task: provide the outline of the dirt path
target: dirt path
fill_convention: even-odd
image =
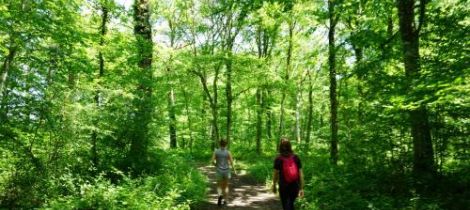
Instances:
[[[278,197],[267,189],[263,183],[257,183],[251,179],[246,174],[242,173],[237,176],[232,176],[229,187],[229,196],[227,206],[217,207],[217,194],[216,187],[215,168],[212,166],[202,166],[198,169],[207,175],[209,180],[208,193],[206,202],[194,206],[192,209],[197,210],[231,209],[232,210],[247,210],[251,209],[262,210],[282,210]]]

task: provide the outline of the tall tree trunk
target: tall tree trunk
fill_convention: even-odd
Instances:
[[[262,154],[262,140],[263,114],[267,109],[267,105],[265,97],[266,95],[265,90],[265,84],[259,84],[256,91],[256,115],[257,113],[256,120],[256,148],[257,154]],[[257,40],[258,59],[263,60],[267,63],[269,56],[269,50],[270,46],[269,37],[266,30],[259,26],[258,25],[257,31],[256,42]],[[268,138],[270,138],[270,134],[268,134]]]
[[[415,4],[415,0],[398,0],[397,4],[399,20],[399,30],[401,35],[403,55],[403,59],[407,81],[408,92],[416,95],[415,88],[420,79],[420,69],[419,40],[419,30],[423,23],[424,19],[424,11],[425,1],[420,1],[420,9],[419,26],[415,28],[415,16],[414,12]],[[411,133],[413,141],[413,150],[414,154],[413,167],[413,172],[417,175],[431,175],[435,173],[433,147],[430,132],[430,126],[428,120],[428,112],[425,105],[420,104],[417,108],[409,111],[409,114],[411,126]]]
[[[285,86],[287,86],[289,82],[289,77],[291,70],[291,62],[293,46],[293,36],[294,24],[292,19],[289,23],[289,32],[288,45],[286,63],[286,71],[284,77],[284,87],[282,91],[281,101],[280,114],[279,122],[279,126],[278,145],[281,138],[284,134],[284,128],[285,124],[284,120],[285,116],[285,108],[286,94],[286,90]]]
[[[262,89],[260,88],[259,87],[256,91],[256,135],[256,150],[257,154],[261,154],[262,150],[262,146],[261,142],[262,136],[262,106],[261,106],[263,102],[261,101],[263,100],[262,95]]]
[[[150,16],[149,5],[149,0],[135,0],[134,5],[134,19],[135,23],[134,28],[134,32],[137,41],[138,59],[138,66],[141,70],[141,75],[139,78],[139,84],[136,93],[136,98],[134,102],[136,107],[133,126],[134,126],[133,135],[131,141],[130,154],[130,160],[134,169],[146,159],[149,140],[148,132],[149,130],[148,126],[152,119],[153,111],[154,109],[152,101],[153,84],[152,67],[152,56],[153,52],[152,31],[149,20]]]
[[[308,77],[309,81],[308,100],[308,113],[307,120],[306,137],[305,141],[306,145],[306,148],[309,148],[311,133],[312,129],[313,113],[313,85],[312,78],[310,73],[309,71]]]
[[[265,96],[263,97],[266,105],[265,104],[266,110],[266,131],[267,137],[271,142],[272,136],[272,124],[273,115],[271,107],[271,91],[268,86],[268,88],[265,92]]]
[[[8,49],[8,54],[5,59],[2,66],[0,77],[0,95],[1,93],[2,97],[5,97],[4,93],[4,89],[6,89],[6,85],[9,72],[11,68],[11,65],[13,61],[17,51],[17,49],[15,45],[14,47],[12,42],[11,45]]]
[[[3,123],[2,124],[7,121],[7,107],[9,107],[5,104],[8,103],[7,100],[7,95],[8,95],[6,90],[8,75],[9,72],[13,61],[16,54],[17,49],[12,43],[8,49],[8,54],[3,63],[0,75],[0,97],[1,95],[0,102],[2,103],[0,107],[0,123]]]
[[[100,49],[98,54],[99,70],[98,79],[100,79],[104,76],[105,64],[104,57],[102,51],[102,47],[104,46],[106,31],[107,33],[107,29],[106,25],[108,20],[108,14],[107,1],[105,1],[101,6],[101,13],[102,11],[101,17],[100,34],[99,32],[100,38],[100,43],[99,41]],[[92,135],[91,141],[92,145],[91,149],[92,163],[95,167],[98,166],[98,161],[99,161],[97,149],[97,134],[96,130],[93,130]],[[101,99],[100,96],[101,92],[100,89],[99,91],[100,85],[96,91],[95,96],[94,98],[96,107],[98,111],[99,112],[101,104],[100,103]],[[98,126],[98,122],[95,118],[94,126]],[[100,81],[99,84],[101,83]]]
[[[330,91],[329,90],[330,102],[330,126],[331,130],[330,149],[330,157],[332,164],[336,165],[338,160],[338,134],[337,109],[338,105],[336,89],[337,84],[336,77],[336,58],[335,35],[336,17],[334,9],[335,9],[335,5],[334,0],[328,0],[329,22],[329,30],[328,34],[329,46],[329,58],[328,56],[329,69]]]
[[[226,99],[227,103],[226,132],[226,141],[230,143],[231,136],[232,122],[232,104],[233,100],[232,89],[232,44],[231,42],[228,50],[229,50],[226,62],[226,70],[225,74],[226,78]]]
[[[357,89],[359,97],[359,101],[357,109],[358,122],[362,124],[364,117],[363,105],[364,98],[363,81],[364,79],[361,73],[358,77]],[[355,45],[354,44],[352,45],[355,53],[356,61],[356,68],[361,64],[363,57],[363,48]]]
[[[218,119],[218,97],[217,86],[219,75],[220,70],[220,66],[216,66],[215,69],[215,74],[212,86],[213,91],[213,95],[211,95],[208,84],[207,83],[207,76],[203,73],[195,71],[196,75],[198,76],[203,87],[203,90],[205,94],[205,97],[209,103],[210,108],[212,117],[211,122],[211,128],[212,138],[211,149],[213,150],[215,147],[220,138],[219,134]]]
[[[296,140],[298,144],[301,142],[301,121],[300,114],[302,103],[302,82],[301,83],[296,94],[296,102],[295,121],[295,132]]]
[[[177,148],[177,144],[176,127],[175,99],[174,92],[172,85],[170,83],[170,89],[168,93],[168,105],[169,123],[170,143],[170,148]]]
[[[192,153],[193,141],[194,141],[192,133],[192,119],[190,114],[189,103],[187,91],[184,89],[183,88],[183,92],[185,103],[185,108],[186,116],[188,120],[188,124],[189,140],[189,146],[188,144],[191,153]]]
[[[171,81],[171,78],[168,79],[169,88],[168,97],[167,96],[168,104],[169,124],[170,144],[170,148],[176,148],[177,146],[176,122],[175,103],[175,98],[173,84]],[[170,31],[170,48],[173,49],[175,40],[175,29],[172,20],[168,20]],[[168,73],[168,77],[171,77],[171,72],[170,68],[167,68]],[[170,63],[172,59],[170,55]]]
[[[213,102],[211,105],[212,112],[213,118],[212,125],[213,123],[214,132],[214,136],[213,140],[212,149],[214,149],[219,141],[220,137],[219,129],[218,124],[218,85],[218,81],[220,69],[219,67],[216,67],[215,72],[215,77],[213,83]]]

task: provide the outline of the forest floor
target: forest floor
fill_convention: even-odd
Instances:
[[[273,194],[270,190],[266,188],[265,184],[257,182],[243,171],[239,171],[239,173],[236,177],[233,173],[229,186],[229,192],[227,204],[221,207],[217,206],[217,192],[216,187],[215,166],[198,166],[199,170],[205,174],[208,178],[209,182],[207,198],[205,202],[197,204],[191,208],[197,210],[229,209],[234,210],[251,210],[249,209],[258,210],[281,210],[282,208],[277,195]]]

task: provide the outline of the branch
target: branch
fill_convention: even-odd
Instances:
[[[252,87],[249,87],[237,93],[233,96],[233,100],[235,100],[242,94],[252,89]]]
[[[394,40],[398,33],[398,31],[396,32],[386,40],[384,42],[380,44],[381,49],[382,49],[393,40]]]
[[[190,70],[188,71],[196,75],[200,78],[201,83],[203,87],[203,89],[207,96],[212,107],[214,104],[214,103],[208,87],[207,84],[206,78],[205,77],[202,73],[195,70]]]
[[[419,11],[419,18],[418,27],[415,33],[416,33],[418,36],[420,32],[423,25],[424,25],[425,17],[425,13],[426,5],[428,2],[428,0],[420,0]]]

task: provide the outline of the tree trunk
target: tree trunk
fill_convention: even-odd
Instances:
[[[336,89],[336,63],[335,34],[336,18],[334,8],[335,10],[335,6],[333,0],[328,0],[329,20],[329,30],[328,34],[329,46],[329,58],[328,56],[329,69],[330,91],[329,90],[330,102],[330,126],[331,130],[330,145],[330,157],[332,165],[336,165],[338,160],[338,134],[337,113],[337,109],[338,105]]]
[[[291,70],[291,63],[293,44],[293,35],[294,25],[292,21],[292,19],[289,23],[289,32],[288,45],[286,63],[286,71],[284,77],[284,88],[282,89],[281,104],[280,111],[279,126],[278,145],[280,140],[284,134],[284,123],[285,125],[284,119],[285,111],[286,89],[287,84],[288,86],[290,72]]]
[[[6,90],[6,85],[9,72],[11,67],[11,63],[12,63],[16,54],[17,48],[14,46],[10,46],[8,49],[8,54],[5,59],[2,66],[0,77],[0,93],[4,98],[4,87]]]
[[[232,44],[230,44],[228,56],[226,62],[226,99],[227,103],[226,132],[226,141],[230,143],[231,136],[232,120],[232,101],[233,103],[232,87]]]
[[[98,54],[99,70],[98,79],[101,79],[104,75],[104,70],[105,64],[104,57],[102,52],[102,48],[104,45],[104,40],[107,30],[106,23],[107,25],[108,17],[108,10],[106,6],[106,1],[101,5],[101,9],[102,15],[101,13],[100,37],[100,43],[99,41],[100,49]],[[91,152],[92,158],[92,163],[95,167],[98,166],[98,161],[99,161],[98,157],[97,146],[97,133],[95,129],[92,133],[92,140],[91,138],[92,144]],[[101,104],[100,103],[101,99],[100,96],[101,92],[98,87],[94,98],[96,107],[98,111],[99,112]],[[95,119],[94,125],[98,127],[98,120]],[[99,85],[101,82],[100,80]]]
[[[359,101],[357,109],[357,112],[358,122],[362,124],[363,123],[364,115],[363,107],[364,103],[363,104],[364,98],[363,81],[363,77],[361,73],[359,76],[358,74],[358,80],[357,89],[359,97]],[[359,47],[353,44],[353,46],[352,44],[355,53],[356,61],[356,67],[359,66],[363,58],[363,48],[361,47]]]
[[[136,94],[136,98],[134,101],[136,108],[133,125],[134,125],[133,135],[131,141],[130,154],[130,160],[134,169],[146,159],[147,153],[147,149],[149,142],[148,130],[149,130],[148,126],[152,119],[153,110],[152,95],[153,90],[152,87],[153,83],[152,68],[152,56],[153,52],[152,31],[149,19],[150,19],[149,2],[148,0],[135,0],[134,5],[134,19],[135,23],[134,28],[134,33],[136,37],[138,54],[138,66],[141,70],[141,75],[139,78],[139,85]]]
[[[266,114],[266,131],[267,137],[270,141],[272,138],[272,124],[273,114],[271,108],[271,101],[270,103],[271,97],[271,90],[269,89],[268,88],[265,92],[265,97],[263,97],[266,105],[265,104]]]
[[[167,68],[168,76],[168,80],[169,90],[167,99],[168,101],[169,126],[170,142],[170,148],[177,148],[176,120],[175,105],[175,98],[173,84],[171,81],[171,72],[170,68]],[[168,20],[170,31],[170,48],[172,48],[173,50],[175,39],[175,29],[172,20]],[[172,59],[170,55],[170,63]]]
[[[211,121],[211,128],[212,138],[211,149],[213,150],[219,140],[220,136],[219,137],[218,116],[218,97],[217,86],[219,74],[220,70],[218,65],[216,68],[215,66],[215,74],[212,86],[213,90],[213,96],[211,95],[207,82],[207,77],[204,73],[196,72],[197,75],[200,79],[205,94],[205,98],[208,100],[211,111],[212,118]]]
[[[170,143],[170,148],[177,148],[177,144],[176,127],[176,121],[175,104],[175,100],[173,87],[170,87],[170,90],[168,94],[168,105],[169,123]]]
[[[308,101],[308,115],[307,120],[306,137],[305,141],[306,145],[306,148],[308,148],[310,143],[311,132],[312,130],[313,112],[313,84],[311,75],[309,72],[308,76],[309,82]]]
[[[264,112],[269,113],[268,107],[269,105],[266,100],[267,96],[267,91],[266,84],[259,84],[256,91],[256,111],[257,115],[256,130],[256,150],[258,154],[262,154],[262,138],[263,134],[262,130],[263,124],[263,116]],[[258,59],[262,60],[267,63],[270,56],[270,38],[266,30],[259,26],[257,30],[257,36],[256,36],[258,55]],[[271,138],[270,132],[270,128],[271,124],[267,122],[266,124],[267,130],[267,135],[268,139]],[[270,120],[267,116],[267,121]]]
[[[7,121],[7,115],[8,109],[6,103],[8,103],[7,100],[7,95],[8,95],[6,90],[8,75],[9,72],[17,50],[17,48],[13,46],[10,46],[8,50],[9,50],[8,54],[3,63],[0,76],[0,94],[1,98],[0,98],[2,105],[1,103],[0,110],[0,123],[3,123],[2,124]]]
[[[217,145],[219,141],[220,137],[219,129],[218,124],[218,93],[217,86],[218,88],[217,82],[218,84],[218,79],[220,70],[219,67],[216,67],[215,73],[215,77],[213,83],[213,93],[214,91],[213,98],[213,102],[211,105],[213,118],[213,122],[212,122],[214,130],[214,136],[213,140],[212,149],[214,149]]]
[[[421,10],[420,25],[416,29],[415,24],[415,16],[414,12],[415,2],[414,0],[398,0],[397,7],[398,7],[399,25],[399,29],[402,41],[403,59],[407,81],[408,93],[416,94],[414,87],[415,87],[420,79],[419,30],[420,27],[423,23],[424,17],[424,1],[420,1]],[[414,154],[413,167],[413,172],[417,175],[431,175],[435,172],[432,142],[430,132],[430,128],[428,120],[428,112],[425,105],[420,105],[417,108],[409,111],[409,115],[411,124],[411,133],[413,141],[413,150]]]
[[[257,154],[261,154],[262,150],[261,146],[262,128],[262,108],[261,104],[263,103],[262,100],[262,91],[259,87],[256,91],[256,110],[257,114],[256,125],[256,150]]]
[[[185,103],[185,110],[188,121],[188,125],[189,139],[189,145],[190,153],[192,153],[193,142],[192,127],[192,119],[190,114],[189,103],[188,96],[186,90],[184,89],[183,91]]]
[[[301,83],[298,89],[296,96],[296,102],[295,121],[295,126],[296,140],[298,144],[301,142],[301,123],[300,114],[302,103],[302,83]]]

